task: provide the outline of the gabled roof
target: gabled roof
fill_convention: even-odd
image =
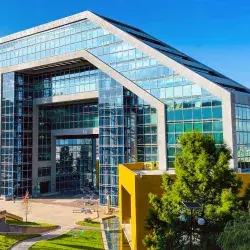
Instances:
[[[85,11],[80,13],[54,21],[36,27],[12,34],[8,36],[0,38],[0,44],[46,31],[86,19],[88,19],[94,23],[107,30],[111,33],[122,38],[125,42],[129,43],[143,52],[156,59],[161,64],[172,69],[184,77],[197,84],[216,96],[221,98],[228,93],[237,91],[249,94],[250,90],[246,87],[221,74],[207,66],[197,61],[183,53],[161,41],[139,29],[112,19],[99,15],[89,11]]]
[[[142,42],[153,48],[170,58],[179,63],[209,80],[218,85],[229,90],[232,89],[241,92],[250,93],[250,89],[242,85],[220,73],[209,67],[203,64],[183,53],[163,42],[143,31],[139,29],[134,27],[112,19],[96,14],[100,17],[118,28],[140,40]]]

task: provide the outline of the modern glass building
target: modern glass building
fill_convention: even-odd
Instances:
[[[70,191],[95,190],[99,192],[101,204],[105,204],[107,195],[111,196],[111,204],[115,206],[118,202],[118,163],[158,161],[160,170],[172,170],[179,136],[184,132],[197,130],[213,136],[216,144],[221,145],[225,141],[231,149],[233,157],[231,164],[232,168],[244,172],[250,171],[250,90],[139,29],[87,11],[75,15],[4,37],[0,39],[1,115],[1,156],[0,194],[6,196],[22,196],[27,189],[32,194]]]

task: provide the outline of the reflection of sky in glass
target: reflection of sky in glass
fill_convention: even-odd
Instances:
[[[117,217],[113,217],[108,219],[103,220],[103,224],[107,241],[108,247],[109,250],[131,250],[131,249],[125,235]],[[122,246],[121,244],[122,242]]]
[[[250,106],[246,105],[236,104],[235,112],[236,120],[236,129],[237,143],[237,147],[238,167],[242,169],[240,170],[243,172],[250,172]]]
[[[96,173],[95,164],[93,160],[94,156],[92,155],[93,151],[93,139],[83,138],[74,138],[70,139],[57,139],[56,142],[56,179],[56,191],[71,190],[80,190],[86,188],[92,188],[92,190],[95,190],[96,184]]]

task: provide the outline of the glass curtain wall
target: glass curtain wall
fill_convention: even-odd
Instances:
[[[129,79],[133,81],[159,99],[165,99],[170,89],[165,88],[170,87],[189,81],[172,70],[162,65],[156,60],[115,36],[88,20],[84,20],[64,26],[49,31],[8,42],[0,45],[0,66],[7,66],[15,64],[39,59],[84,49],[87,50],[124,75]]]
[[[118,202],[118,164],[140,161],[158,161],[157,142],[157,129],[156,110],[111,78],[104,73],[100,73],[99,90],[99,133],[100,170],[100,198],[101,204],[106,204],[106,201],[108,194],[111,198],[111,205],[117,206]]]
[[[204,134],[212,136],[214,139],[216,144],[219,145],[223,143],[223,136],[222,113],[222,105],[219,99],[214,97],[207,92],[203,92],[201,88],[193,84],[188,85],[184,85],[180,87],[180,93],[178,93],[178,97],[172,97],[168,99],[166,106],[167,128],[167,145],[168,167],[173,169],[174,165],[175,154],[178,150],[178,139],[183,133],[193,131],[199,131]],[[186,90],[189,89],[187,94]]]
[[[39,106],[39,110],[38,145],[38,161],[46,161],[51,160],[51,130],[65,129],[86,128],[91,128],[98,127],[98,107],[97,103],[77,103],[77,104],[54,106]]]
[[[79,139],[57,139],[56,142],[56,191],[63,192],[68,192],[77,191],[75,192],[84,191],[98,191],[95,189],[97,185],[96,180],[96,171],[95,148],[95,139],[87,138],[81,138]]]
[[[6,196],[14,194],[14,188],[17,184],[17,167],[14,163],[14,152],[17,153],[17,150],[14,149],[14,106],[15,104],[14,95],[15,75],[12,71],[12,73],[4,74],[2,76],[2,90],[1,111],[2,115],[1,142],[1,182],[0,186],[1,194]]]
[[[148,162],[152,161],[154,162],[158,161],[158,157],[157,136],[157,113],[156,109],[152,107],[142,100],[143,99],[138,98],[138,103],[136,107],[137,113],[137,152],[138,156],[137,158],[138,162]]]
[[[32,94],[33,90],[31,85],[29,83],[29,76],[27,75],[11,73],[2,74],[2,120],[1,143],[1,180],[2,194],[7,195],[14,195],[21,196],[28,190],[30,193],[32,189],[32,107],[33,103]]]
[[[241,169],[241,172],[250,172],[250,106],[248,105],[236,104],[235,110],[236,126],[237,146],[238,167]]]
[[[87,19],[44,32],[5,43],[0,45],[0,66],[3,67],[75,51],[85,49],[163,102],[166,106],[167,118],[168,166],[173,167],[174,154],[177,149],[178,136],[185,131],[198,130],[213,136],[217,144],[222,143],[222,122],[221,101],[211,95],[194,83],[181,76],[172,70],[162,65],[156,60],[98,26]],[[126,112],[130,113],[134,110],[126,110],[126,103],[134,98],[126,98],[126,90],[119,84],[100,73],[99,78],[100,152],[100,183],[101,202],[105,203],[105,198],[107,194],[111,195],[111,204],[117,204],[117,163],[124,163],[127,154],[126,147],[130,148],[133,142],[125,142],[124,135],[127,139],[126,122],[134,123],[121,117],[126,117]],[[136,140],[138,147],[138,161],[157,160],[156,127],[157,121],[154,107],[143,104],[143,107],[136,106],[138,136]],[[61,79],[62,75],[41,76],[42,80],[37,78],[35,97],[58,95],[65,93],[74,93],[81,90],[80,77],[75,71],[62,74],[65,79]],[[88,91],[90,85],[84,83],[83,91]],[[93,91],[97,85],[91,79]],[[128,133],[133,134],[133,125]],[[131,161],[135,160],[132,152]],[[66,82],[71,82],[65,87]],[[89,74],[90,69],[85,71]],[[92,79],[97,79],[95,75]]]
[[[137,108],[138,98],[136,95],[124,88],[123,87],[124,94],[123,98],[124,110],[124,157],[125,155],[124,161],[125,163],[136,162],[137,160]]]
[[[100,174],[100,200],[101,204],[106,204],[106,199],[109,194],[111,201],[111,205],[118,205],[118,169],[117,167],[118,163],[124,163],[124,102],[124,94],[123,87],[119,83],[112,79],[104,73],[100,73],[99,88],[99,140]]]
[[[75,94],[78,93],[98,90],[98,69],[91,65],[86,65],[84,66],[71,68],[58,70],[51,72],[40,74],[33,77],[32,79],[34,86],[34,98],[40,98],[52,96],[71,94]]]

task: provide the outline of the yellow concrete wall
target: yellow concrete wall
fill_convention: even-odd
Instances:
[[[132,227],[131,231],[132,239],[132,246],[135,247],[136,243],[136,233],[137,235],[136,228],[136,224],[135,193],[135,176],[134,172],[129,169],[125,166],[121,165],[119,165],[119,218],[121,223],[127,222],[126,221],[126,212],[127,210],[131,210],[131,223]],[[126,190],[130,195],[130,201],[125,199],[127,197],[124,197],[122,192],[122,188],[126,189]],[[138,248],[133,248],[136,249]]]
[[[144,163],[137,163],[135,164],[129,164],[119,165],[119,213],[121,224],[122,222],[123,216],[126,220],[126,210],[131,210],[131,224],[132,244],[133,250],[144,250],[145,248],[142,241],[146,234],[144,227],[145,223],[146,216],[148,215],[149,207],[149,199],[148,197],[149,193],[152,193],[160,195],[162,194],[161,183],[162,185],[162,175],[137,175],[131,170],[140,170],[144,168]],[[250,182],[250,174],[237,174],[238,177],[242,179],[243,182],[242,191],[240,192],[240,196],[244,194],[246,188]],[[121,187],[125,188],[128,193],[130,194],[131,202],[125,199],[123,200],[122,194],[121,192],[122,188]],[[132,206],[129,209],[128,206]]]
[[[136,243],[136,248],[134,248],[138,250],[142,250],[146,249],[143,244],[142,241],[144,238],[146,234],[145,227],[144,229],[145,224],[145,220],[148,214],[149,210],[149,193],[152,193],[160,195],[162,194],[161,183],[162,185],[162,179],[161,175],[144,175],[140,176],[136,175],[135,177],[136,203],[135,201],[136,226],[135,224],[136,230],[136,236],[132,236],[132,240],[133,238]]]
[[[129,164],[128,162],[126,165],[126,163],[119,166],[124,166],[129,169],[132,170],[143,170],[144,168],[145,163],[143,162],[136,162],[138,163]]]
[[[150,192],[157,194],[161,194],[162,192],[161,188],[160,188],[162,181],[161,175],[145,175],[139,176],[126,167],[131,167],[129,164],[123,164],[128,166],[119,165],[119,216],[121,223],[127,223],[127,211],[131,209],[131,224],[132,246],[133,250],[141,250],[146,249],[143,244],[142,240],[145,236],[146,233],[144,228],[146,216],[148,215],[149,207],[149,200],[148,196]],[[125,199],[122,193],[123,187],[130,195],[131,202],[127,199]],[[138,170],[138,168],[143,169],[144,164],[138,164],[138,167],[132,167],[133,170]],[[128,206],[132,206],[129,209]]]
[[[245,190],[248,186],[249,183],[250,185],[250,174],[246,173],[238,173],[237,175],[242,181],[243,182],[241,191],[240,191],[239,195],[242,196],[245,194]]]

